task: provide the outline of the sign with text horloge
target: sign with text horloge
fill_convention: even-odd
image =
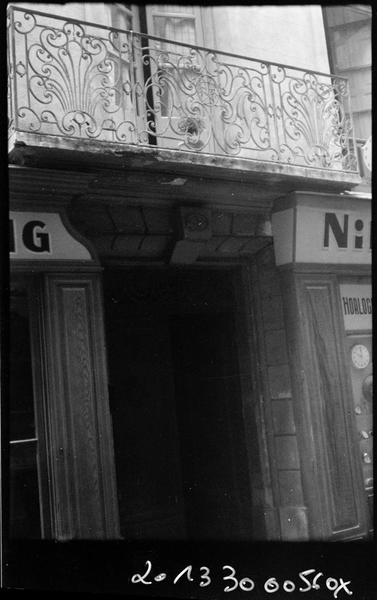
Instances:
[[[372,328],[372,289],[371,284],[348,284],[340,284],[339,289],[340,289],[342,312],[346,331],[371,330]]]

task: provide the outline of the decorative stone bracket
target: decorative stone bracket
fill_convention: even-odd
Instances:
[[[211,209],[196,207],[185,207],[179,207],[180,230],[182,238],[176,241],[170,260],[170,264],[190,264],[196,261],[204,242],[210,239],[212,234]]]

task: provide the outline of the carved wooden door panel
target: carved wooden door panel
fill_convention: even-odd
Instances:
[[[112,427],[108,402],[107,376],[104,347],[100,278],[98,274],[81,272],[61,274],[49,273],[43,275],[34,295],[34,310],[39,315],[41,361],[43,366],[44,394],[44,424],[46,440],[50,492],[54,499],[52,515],[52,536],[58,539],[119,539],[118,507],[116,501],[116,489]]]
[[[119,535],[112,439],[112,431],[107,394],[107,380],[102,322],[99,274],[81,272],[61,274],[49,273],[25,277],[13,287],[11,321],[11,384],[10,388],[11,416],[10,463],[11,505],[11,535],[15,537],[38,537],[62,540],[73,539],[118,539]]]
[[[308,500],[312,505],[312,537],[322,537],[326,539],[339,540],[355,538],[365,535],[367,526],[367,509],[365,497],[363,493],[362,477],[353,418],[353,403],[344,348],[344,333],[339,301],[336,277],[307,277],[303,276],[298,278],[300,293],[300,307],[302,327],[301,349],[302,365],[302,378],[305,383],[303,395],[307,397],[311,439],[307,444],[312,444],[314,455],[306,455],[306,450],[302,451],[303,465],[307,459],[307,469],[312,471],[316,486],[308,493]],[[305,402],[296,407],[299,412],[305,412]],[[317,505],[312,504],[317,497]]]

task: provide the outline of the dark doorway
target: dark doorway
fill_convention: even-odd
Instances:
[[[41,538],[41,530],[37,451],[38,443],[35,424],[33,386],[29,309],[27,290],[27,284],[20,280],[11,282],[9,325],[9,457],[9,534],[11,538]]]
[[[234,279],[231,271],[167,270],[109,270],[105,276],[105,300],[111,408],[112,412],[120,514],[122,535],[128,539],[212,539],[235,540],[252,538],[252,508],[250,485],[250,473],[244,428],[240,362],[235,317]]]

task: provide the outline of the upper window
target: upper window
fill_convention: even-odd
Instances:
[[[111,11],[111,21],[113,26],[119,29],[128,30],[138,31],[140,30],[138,14],[138,7],[131,4],[127,4],[116,3],[112,4],[108,4]]]
[[[151,8],[151,16],[150,16],[153,34],[159,37],[176,40],[178,42],[193,44],[198,43],[196,34],[194,6],[170,5],[157,5]]]
[[[351,4],[342,6],[324,6],[324,19],[327,32],[331,69],[334,73],[348,78],[350,83],[351,101],[355,131],[355,137],[359,140],[367,140],[371,134],[371,6],[359,4]]]

